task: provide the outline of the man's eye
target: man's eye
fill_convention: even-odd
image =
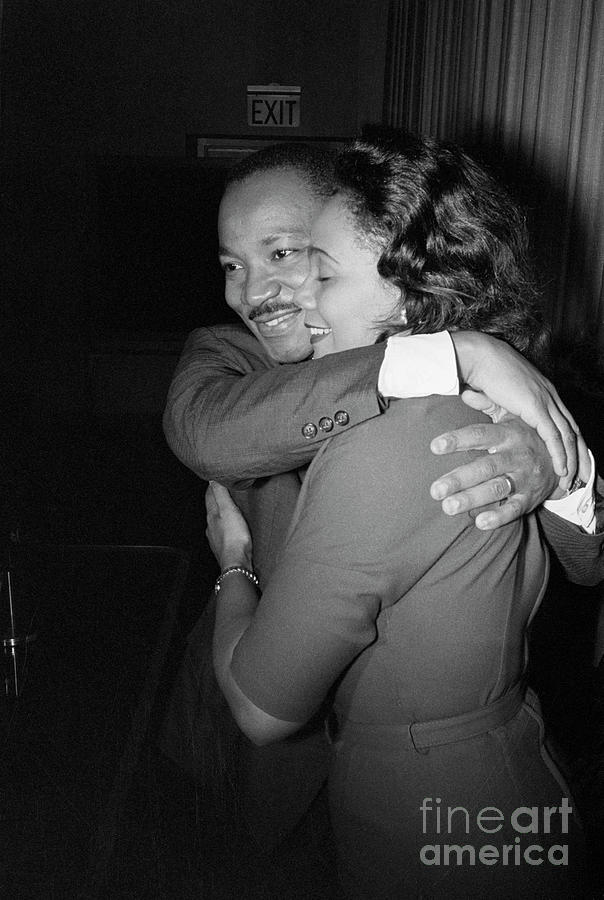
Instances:
[[[238,264],[230,262],[226,262],[222,264],[222,270],[226,273],[234,272],[242,267]]]
[[[274,259],[279,260],[283,259],[297,252],[296,248],[283,248],[274,251],[273,256]]]

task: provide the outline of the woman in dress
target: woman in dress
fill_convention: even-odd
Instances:
[[[575,877],[581,868],[581,837],[569,791],[545,749],[538,701],[524,685],[527,628],[547,584],[548,561],[535,514],[488,533],[477,530],[469,516],[444,517],[428,486],[443,473],[443,461],[424,453],[432,435],[481,420],[456,397],[431,397],[392,403],[385,414],[324,443],[309,468],[276,571],[259,599],[253,577],[253,551],[248,527],[224,488],[212,484],[207,493],[208,537],[223,571],[219,580],[213,656],[217,678],[240,727],[257,744],[292,735],[323,707],[329,708],[333,756],[329,782],[330,804],[342,885],[347,896],[365,898],[442,897],[580,896]],[[524,265],[525,233],[520,215],[493,179],[456,146],[401,135],[383,143],[357,143],[338,158],[335,192],[313,223],[310,274],[295,300],[303,307],[317,357],[368,344],[398,331],[423,332],[471,328],[492,333],[535,359],[544,341]]]

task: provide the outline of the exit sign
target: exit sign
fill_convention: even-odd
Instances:
[[[288,86],[275,84],[267,85],[247,85],[247,124],[251,126],[266,127],[299,127],[300,121],[300,98],[301,90],[299,86]]]

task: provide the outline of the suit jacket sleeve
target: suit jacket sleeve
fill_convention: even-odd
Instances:
[[[322,441],[380,413],[377,385],[385,344],[374,345],[296,364],[278,365],[268,358],[255,338],[242,327],[227,325],[197,329],[187,340],[169,390],[163,423],[167,441],[178,458],[201,477],[229,484],[297,469],[311,460]]]
[[[597,497],[596,514],[598,533],[591,535],[585,533],[577,526],[547,510],[541,508],[538,513],[543,532],[548,544],[558,558],[567,579],[574,583],[593,587],[604,580],[604,501]]]

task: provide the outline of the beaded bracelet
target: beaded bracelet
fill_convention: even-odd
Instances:
[[[260,585],[257,577],[251,570],[241,566],[231,566],[222,571],[215,583],[214,588],[215,593],[219,593],[223,579],[233,573],[239,573],[243,575],[257,587]]]

